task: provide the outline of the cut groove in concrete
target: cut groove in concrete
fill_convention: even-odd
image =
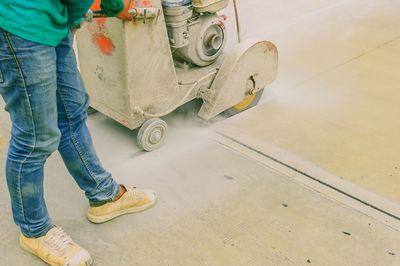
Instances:
[[[321,173],[321,175],[310,174],[306,172],[310,168],[309,164],[305,167],[307,170],[301,170],[301,167],[295,166],[269,155],[264,152],[257,149],[223,133],[216,131],[217,136],[216,137],[217,142],[229,148],[245,155],[277,171],[285,174],[290,177],[293,177],[302,183],[316,191],[353,208],[358,211],[374,218],[400,232],[400,215],[396,209],[400,211],[400,206],[389,199],[359,187],[357,187],[357,191],[354,191],[355,185],[329,173],[321,169],[314,169],[315,172]]]

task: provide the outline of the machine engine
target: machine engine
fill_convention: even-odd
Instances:
[[[178,63],[187,62],[199,66],[206,66],[211,64],[216,61],[218,57],[222,54],[226,41],[226,31],[223,17],[215,13],[228,6],[228,0],[163,0],[162,2],[168,33],[170,43],[175,61]]]

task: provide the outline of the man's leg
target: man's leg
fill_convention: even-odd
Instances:
[[[117,196],[120,190],[120,186],[115,182],[111,175],[102,166],[95,151],[89,131],[86,125],[86,121],[87,115],[86,111],[89,105],[89,98],[83,83],[77,66],[75,54],[72,46],[73,38],[71,33],[56,47],[57,65],[57,94],[58,116],[58,126],[62,134],[60,144],[58,149],[70,173],[74,178],[79,186],[84,191],[92,206],[99,206],[111,201]]]
[[[9,191],[11,198],[13,216],[15,222],[21,229],[22,234],[28,237],[40,237],[46,234],[52,226],[43,197],[43,169],[45,161],[58,146],[60,135],[57,123],[56,88],[56,55],[54,47],[34,43],[20,38],[0,29],[0,69],[2,73],[0,83],[0,92],[6,104],[5,110],[9,112],[12,123],[11,137],[6,166],[6,174]]]
[[[0,29],[0,93],[6,103],[6,109],[10,114],[12,125],[11,140],[7,159],[6,172],[8,186],[11,199],[14,221],[21,228],[20,244],[22,248],[36,255],[48,263],[54,265],[89,265],[92,261],[89,253],[77,244],[59,227],[53,226],[48,214],[43,195],[43,171],[44,163],[51,153],[57,149],[61,135],[57,125],[57,107],[56,90],[57,86],[56,69],[56,55],[55,48],[25,40]]]
[[[58,124],[62,134],[59,150],[69,171],[79,185],[86,193],[92,207],[88,210],[88,219],[95,223],[102,223],[124,214],[146,210],[156,203],[157,196],[155,192],[150,190],[142,190],[132,187],[124,186],[120,187],[113,179],[109,173],[104,170],[96,154],[86,123],[88,103],[88,96],[86,92],[79,72],[77,68],[76,60],[74,51],[72,47],[72,35],[71,34],[56,48],[57,58],[57,79],[58,87],[57,91],[58,107]]]

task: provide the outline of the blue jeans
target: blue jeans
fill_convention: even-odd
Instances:
[[[68,170],[79,186],[84,191],[92,206],[99,206],[111,201],[118,195],[120,187],[108,172],[104,170],[96,154],[86,123],[87,116],[86,112],[89,102],[89,98],[86,92],[78,69],[72,44],[73,38],[71,33],[56,47],[36,43],[20,38],[5,31],[0,28],[0,92],[6,104],[5,110],[9,112],[12,123],[11,137],[6,166],[6,177],[12,205],[12,211],[14,220],[26,237],[35,238],[45,235],[53,226],[46,207],[43,195],[44,164],[49,156],[57,149],[61,155]]]

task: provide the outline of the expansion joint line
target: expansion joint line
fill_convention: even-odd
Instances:
[[[321,184],[322,185],[327,187],[346,196],[367,206],[386,215],[399,221],[400,221],[400,217],[399,217],[388,212],[367,202],[352,195],[346,192],[327,183],[322,181],[317,178],[310,175],[290,165],[263,152],[249,146],[244,143],[237,140],[220,132],[215,132],[218,134],[244,147],[252,151],[277,163],[310,179]]]

